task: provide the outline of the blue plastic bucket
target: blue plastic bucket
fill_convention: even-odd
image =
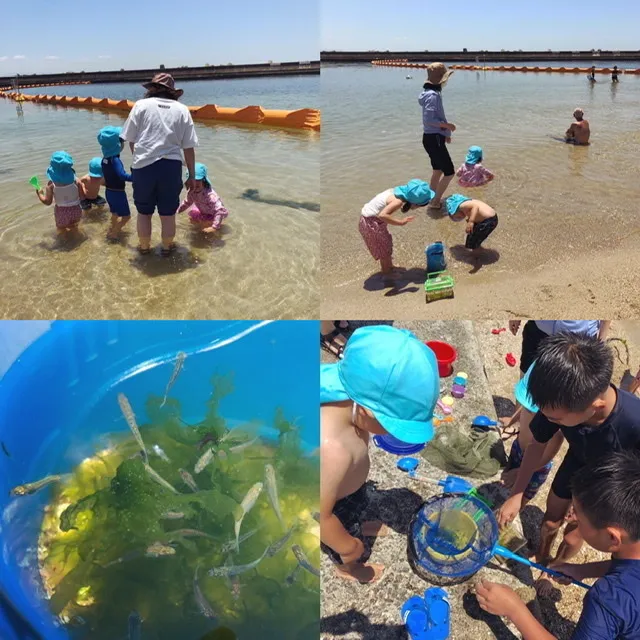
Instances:
[[[421,451],[426,445],[426,443],[418,444],[414,444],[406,443],[390,435],[375,435],[373,438],[374,444],[385,451],[397,455],[404,456]]]

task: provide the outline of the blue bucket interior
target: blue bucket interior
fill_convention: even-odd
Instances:
[[[12,487],[55,473],[66,473],[100,448],[103,434],[129,431],[115,398],[118,392],[126,393],[141,424],[148,418],[143,410],[148,393],[163,394],[178,351],[184,351],[188,357],[170,395],[181,400],[188,394],[188,403],[183,401],[184,419],[189,423],[203,420],[213,374],[234,374],[234,392],[222,399],[219,410],[230,426],[257,419],[266,425],[261,435],[267,439],[276,435],[272,420],[278,407],[299,426],[306,450],[319,447],[317,321],[281,321],[268,323],[233,321],[63,321],[51,323],[8,321],[0,322],[0,529],[0,636],[1,640],[68,639],[68,635],[49,612],[38,570],[37,544],[44,508],[50,496],[47,488],[29,497],[13,498],[8,494]]]

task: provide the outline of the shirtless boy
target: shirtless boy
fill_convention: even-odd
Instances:
[[[83,196],[80,205],[84,211],[89,210],[93,207],[102,207],[107,204],[106,200],[99,195],[100,188],[105,185],[101,165],[102,159],[97,157],[89,161],[89,170],[88,174],[84,175],[79,181],[82,186]]]
[[[470,250],[473,257],[478,257],[482,251],[482,244],[498,225],[498,218],[495,210],[485,203],[477,199],[473,199],[457,194],[448,197],[446,201],[447,210],[452,221],[467,220],[466,231],[467,235],[465,247]]]
[[[565,134],[565,142],[577,145],[589,145],[590,131],[589,122],[584,119],[584,114],[582,108],[576,108],[573,113],[576,122],[572,123]]]
[[[439,394],[439,379],[436,359],[432,351],[410,332],[385,325],[361,327],[350,336],[342,359],[338,363],[321,365],[320,382],[321,424],[321,491],[320,518],[322,549],[330,556],[340,577],[365,583],[379,580],[385,567],[379,564],[365,564],[361,560],[365,550],[362,537],[385,535],[388,529],[379,522],[360,522],[367,503],[365,483],[369,475],[370,463],[368,448],[370,434],[391,435],[405,442],[418,444],[429,441],[433,435],[432,416]]]

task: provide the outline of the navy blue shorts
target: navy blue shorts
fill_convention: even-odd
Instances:
[[[127,217],[131,215],[128,200],[125,191],[119,191],[111,190],[107,188],[105,192],[106,199],[112,214],[122,217]]]
[[[139,169],[132,169],[133,191],[135,206],[140,214],[152,215],[157,208],[159,215],[175,215],[180,203],[180,195],[183,187],[182,176],[182,162],[178,160],[160,159],[152,164]]]

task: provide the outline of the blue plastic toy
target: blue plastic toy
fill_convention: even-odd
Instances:
[[[472,425],[474,427],[480,427],[485,428],[496,427],[498,424],[498,422],[491,420],[488,416],[484,415],[479,415],[474,418]]]
[[[403,471],[412,472],[416,469],[419,463],[418,459],[411,457],[402,457],[397,463],[397,467]]]
[[[427,273],[432,273],[445,271],[446,269],[445,249],[444,244],[440,241],[429,244],[425,249]]]
[[[383,450],[396,455],[407,456],[405,455],[416,453],[423,449],[426,445],[426,443],[420,444],[411,444],[401,441],[390,435],[374,435],[373,440],[375,445]]]
[[[414,596],[408,599],[401,608],[401,615],[408,632],[410,640],[447,640],[450,633],[450,606],[447,593],[444,589],[437,587],[431,587],[424,592],[424,597]]]
[[[435,484],[443,488],[443,492],[448,493],[466,493],[474,489],[474,486],[469,482],[461,478],[454,476],[447,476],[447,478],[443,480],[421,476],[416,472],[415,469],[408,469],[409,475],[412,479],[414,479],[433,484]]]

